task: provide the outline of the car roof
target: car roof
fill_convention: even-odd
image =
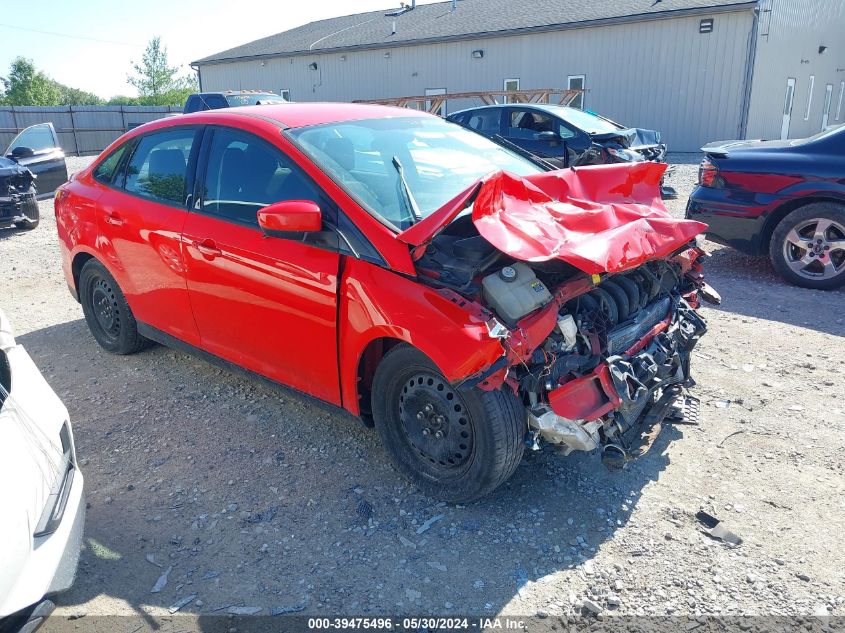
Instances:
[[[452,113],[447,117],[450,118],[464,113],[488,109],[496,109],[513,108],[537,110],[549,113],[557,116],[561,116],[565,115],[566,111],[576,109],[569,106],[555,104],[521,103],[508,103],[504,104],[483,105],[465,109]]]
[[[295,128],[330,123],[379,118],[415,118],[436,116],[427,113],[404,108],[370,104],[301,102],[295,103],[271,104],[228,108],[221,110],[213,110],[184,115],[184,118],[200,118],[212,112],[216,115],[224,114],[232,116],[243,115],[253,116],[267,120],[272,120],[287,128]]]

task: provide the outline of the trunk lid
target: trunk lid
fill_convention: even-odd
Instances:
[[[719,157],[728,157],[732,152],[743,151],[750,151],[787,148],[792,146],[791,141],[787,140],[769,140],[756,139],[752,140],[733,140],[721,141],[710,143],[700,148],[706,154]]]

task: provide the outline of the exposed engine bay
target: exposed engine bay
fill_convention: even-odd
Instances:
[[[34,186],[35,177],[30,170],[9,159],[0,157],[0,221],[13,222],[26,219],[25,211],[34,205],[37,207],[36,194]]]
[[[523,402],[527,411],[530,444],[537,445],[541,439],[566,452],[602,448],[605,464],[619,468],[629,459],[648,450],[641,440],[642,431],[655,426],[696,401],[685,393],[693,383],[689,370],[690,353],[707,326],[696,311],[700,293],[715,300],[717,296],[702,280],[699,258],[705,254],[689,241],[666,258],[654,259],[617,273],[588,274],[559,259],[529,262],[509,257],[478,234],[469,215],[461,215],[417,253],[416,265],[421,279],[438,288],[454,292],[488,310],[490,335],[500,338],[506,356],[486,372],[463,385],[483,388],[511,388]]]

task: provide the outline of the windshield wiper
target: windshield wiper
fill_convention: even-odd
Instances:
[[[536,155],[522,148],[506,139],[500,135],[496,134],[491,139],[496,143],[505,148],[510,150],[528,160],[545,171],[551,171],[559,168],[548,162]]]
[[[404,169],[398,157],[394,155],[392,163],[398,174],[399,178],[399,197],[403,202],[406,210],[410,212],[415,223],[423,219],[418,205],[409,187],[404,174]]]

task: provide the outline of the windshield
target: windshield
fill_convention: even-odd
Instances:
[[[414,210],[408,200],[408,192],[417,206],[420,218],[425,218],[481,178],[499,169],[521,176],[542,172],[537,166],[481,136],[456,125],[434,117],[398,117],[325,124],[290,130],[289,134],[319,167],[369,211],[402,231],[415,221]]]
[[[575,108],[564,106],[551,106],[548,110],[554,110],[555,114],[574,126],[582,130],[591,134],[599,134],[616,132],[624,128],[618,126],[610,121],[589,112]]]
[[[260,101],[264,103],[274,102],[275,103],[285,103],[284,99],[278,95],[271,93],[252,93],[248,94],[226,95],[226,99],[231,107],[250,105],[256,105]]]

